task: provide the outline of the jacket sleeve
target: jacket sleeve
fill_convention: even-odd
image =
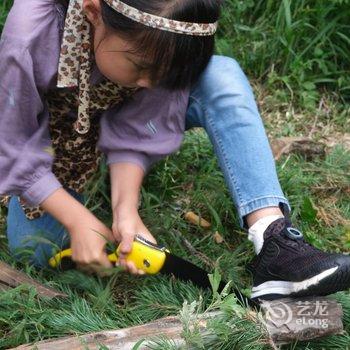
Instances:
[[[143,89],[139,91],[129,100],[120,107],[112,109],[104,113],[101,119],[101,130],[99,142],[99,147],[106,155],[108,164],[123,162],[130,162],[138,165],[146,172],[157,161],[176,151],[180,147],[183,137],[185,126],[185,116],[188,103],[189,91],[186,90],[170,91],[160,88],[153,89]]]
[[[36,86],[34,64],[31,56],[27,48],[14,45],[8,40],[4,39],[0,40],[0,194],[19,195],[30,205],[38,205],[57,189],[62,186],[51,171],[53,160],[50,138],[48,128],[49,113],[46,105],[43,101]]]

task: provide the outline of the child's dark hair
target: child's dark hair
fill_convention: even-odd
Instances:
[[[151,65],[145,69],[149,71],[152,82],[158,86],[170,89],[179,89],[192,86],[198,79],[200,75],[207,65],[214,51],[214,36],[195,36],[174,33],[149,27],[128,18],[112,9],[104,0],[101,0],[102,16],[105,25],[113,30],[125,40],[130,41],[135,49],[135,53],[140,55],[144,58],[151,58]],[[142,11],[175,20],[200,23],[212,23],[217,21],[219,17],[221,0],[123,0],[123,2]]]

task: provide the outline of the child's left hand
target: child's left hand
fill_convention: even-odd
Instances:
[[[144,238],[153,243],[157,243],[155,239],[150,232],[146,227],[142,221],[139,215],[137,208],[124,205],[119,205],[114,211],[113,216],[113,220],[112,231],[115,238],[120,244],[119,265],[124,267],[127,271],[133,274],[144,274],[144,270],[138,270],[133,262],[127,262],[126,257],[131,250],[135,235],[139,235]]]

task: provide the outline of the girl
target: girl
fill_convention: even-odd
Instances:
[[[75,261],[84,267],[110,266],[104,250],[106,239],[121,241],[121,264],[133,273],[141,273],[131,264],[126,264],[125,255],[130,251],[132,239],[138,233],[155,242],[136,211],[142,180],[150,165],[179,147],[185,127],[200,126],[205,128],[211,140],[240,217],[242,226],[249,229],[248,238],[253,242],[257,255],[249,266],[254,275],[253,297],[269,299],[290,295],[327,294],[350,287],[350,257],[339,254],[324,253],[304,241],[301,232],[292,227],[288,219],[289,205],[279,185],[271,152],[249,84],[238,64],[230,58],[213,56],[214,34],[219,14],[219,2],[215,0],[123,0],[71,0],[69,4],[52,0],[16,0],[6,23],[0,46],[0,104],[2,113],[0,119],[0,193],[13,195],[9,204],[7,231],[10,250],[34,245],[34,239],[27,239],[41,230],[46,237],[62,247],[70,243]],[[80,194],[87,180],[96,170],[101,151],[105,153],[110,169],[112,188],[112,206],[114,223],[111,231],[83,206]],[[44,266],[51,252],[47,244],[36,245],[33,263]]]
[[[0,51],[0,73],[1,79],[0,102],[2,113],[0,121],[1,138],[0,193],[13,195],[9,205],[7,232],[10,251],[15,252],[18,248],[35,247],[32,263],[45,267],[52,248],[32,237],[44,232],[44,238],[62,246],[67,245],[69,237],[74,260],[81,265],[111,266],[104,250],[106,239],[121,241],[122,252],[129,252],[134,235],[140,233],[150,240],[155,240],[139,218],[137,207],[140,187],[144,174],[152,163],[177,149],[181,142],[190,86],[197,80],[213,53],[214,34],[219,13],[218,0],[202,1],[140,1],[74,0],[70,1],[40,0],[16,0],[10,12],[2,36]],[[102,151],[106,154],[111,171],[113,214],[114,218],[113,232],[82,205],[81,195],[87,180],[95,173]],[[127,268],[134,273],[138,272],[131,263]],[[70,236],[64,236],[65,228]],[[126,265],[122,255],[121,264]]]

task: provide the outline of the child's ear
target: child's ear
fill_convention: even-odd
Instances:
[[[89,21],[92,25],[96,27],[102,23],[103,23],[102,19],[101,12],[100,0],[84,0],[83,3],[83,10]]]

